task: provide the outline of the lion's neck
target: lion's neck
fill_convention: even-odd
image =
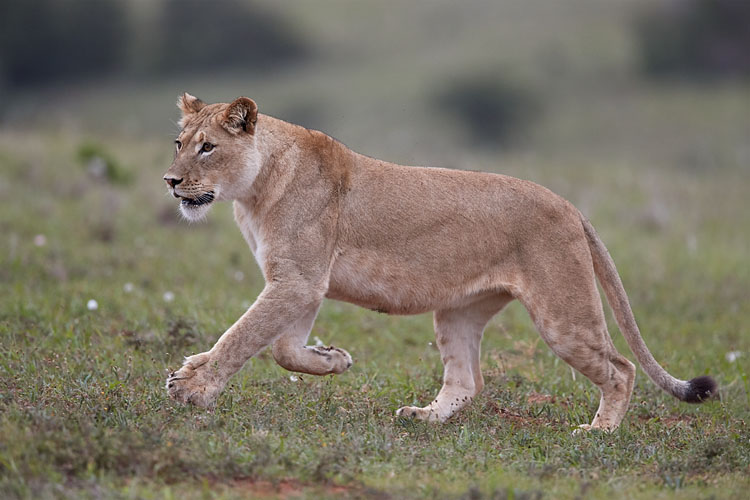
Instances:
[[[256,144],[260,166],[259,173],[253,185],[252,193],[255,203],[274,204],[287,188],[296,181],[301,181],[303,185],[310,185],[322,182],[338,188],[347,182],[348,172],[352,165],[352,155],[356,154],[338,141],[317,130],[311,130],[261,113],[258,117]]]
[[[279,168],[281,163],[287,161],[284,153],[294,146],[294,142],[284,130],[285,122],[266,115],[259,114],[256,127],[255,144],[255,149],[247,154],[248,169],[257,171],[251,186],[244,197],[238,197],[235,201],[252,211],[256,211],[256,206],[269,200],[274,191],[278,191],[285,183],[284,179],[285,175],[290,168]],[[293,164],[286,166],[293,168]]]

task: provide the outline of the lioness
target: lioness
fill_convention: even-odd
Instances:
[[[484,386],[480,365],[480,342],[487,322],[514,298],[525,306],[544,340],[556,354],[592,381],[601,391],[600,406],[591,424],[581,428],[614,430],[621,422],[629,404],[636,370],[634,364],[617,352],[608,333],[596,281],[598,277],[619,326],[642,368],[659,387],[683,401],[701,403],[716,393],[716,384],[708,375],[685,381],[674,378],[657,363],[642,339],[614,263],[591,224],[572,204],[537,184],[498,174],[403,166],[359,155],[325,134],[258,113],[257,103],[243,96],[230,103],[207,104],[186,93],[177,100],[182,114],[174,159],[164,178],[186,219],[201,219],[215,200],[233,200],[235,218],[261,269],[267,285],[250,309],[224,333],[210,351],[185,358],[183,366],[167,378],[168,395],[181,402],[210,408],[231,376],[263,348],[270,345],[274,359],[287,370],[318,375],[342,373],[352,365],[352,358],[344,349],[305,345],[324,297],[342,300],[384,313],[405,315],[434,311],[435,332],[444,367],[444,383],[436,399],[424,407],[401,407],[396,415],[443,422],[471,401]]]

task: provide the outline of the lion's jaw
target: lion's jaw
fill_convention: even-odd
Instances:
[[[217,190],[210,190],[212,191],[207,191],[194,198],[181,197],[179,208],[180,208],[180,212],[184,218],[190,221],[199,221],[205,218],[211,206],[215,200],[218,192]]]
[[[253,185],[260,172],[261,166],[261,156],[257,148],[257,140],[250,144],[244,144],[236,148],[243,148],[234,152],[234,155],[239,159],[231,161],[230,164],[224,166],[219,174],[221,177],[216,179],[215,185],[219,187],[221,194],[216,196],[216,200],[223,200],[228,201],[241,200],[248,197],[252,191]]]
[[[189,195],[182,193],[179,186],[173,190],[173,194],[180,199],[180,212],[189,221],[199,221],[204,219],[215,201],[228,201],[241,200],[247,197],[251,192],[253,184],[260,170],[259,156],[255,148],[249,148],[239,155],[245,160],[229,165],[224,165],[219,171],[215,172],[195,184],[201,185],[202,189],[196,193]]]

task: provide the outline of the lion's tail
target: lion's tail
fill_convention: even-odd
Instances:
[[[629,301],[614,263],[607,249],[596,233],[593,227],[585,217],[581,215],[582,224],[586,235],[593,260],[594,269],[619,327],[632,351],[642,368],[654,383],[670,394],[683,401],[693,403],[701,403],[716,394],[717,388],[716,382],[709,376],[700,376],[687,381],[678,379],[670,375],[655,359],[646,345],[640,333],[630,306]]]

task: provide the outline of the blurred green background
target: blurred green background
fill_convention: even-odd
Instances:
[[[217,487],[226,496],[264,490],[263,481],[291,481],[294,492],[315,498],[333,495],[453,498],[517,491],[516,497],[592,495],[603,497],[741,497],[748,488],[750,400],[747,361],[750,351],[750,208],[750,2],[739,0],[636,1],[568,0],[442,1],[2,0],[0,10],[0,492],[13,497],[169,497],[172,493],[198,498]],[[644,336],[657,359],[679,378],[710,372],[721,382],[722,401],[698,407],[681,405],[658,391],[639,370],[632,407],[618,435],[571,439],[570,427],[589,420],[599,400],[592,385],[557,360],[539,340],[523,308],[514,303],[487,328],[482,361],[488,387],[468,411],[440,428],[394,420],[393,411],[403,404],[427,404],[440,387],[441,368],[428,315],[396,319],[331,301],[325,304],[311,336],[349,349],[356,361],[351,371],[339,378],[293,380],[264,354],[236,376],[213,414],[171,404],[162,387],[167,368],[177,368],[183,355],[204,350],[247,308],[264,284],[226,204],[216,205],[204,224],[182,222],[161,178],[171,161],[178,116],[175,100],[185,90],[211,103],[250,96],[264,113],[326,132],[361,153],[400,163],[500,172],[538,182],[571,200],[593,221],[617,263]],[[629,357],[629,350],[610,321],[614,343]]]
[[[248,95],[259,103],[261,111],[330,133],[356,149],[398,161],[466,167],[476,145],[496,156],[511,153],[557,158],[558,166],[573,158],[702,171],[747,165],[748,102],[747,82],[750,71],[750,15],[747,3],[733,0],[672,2],[520,1],[491,2],[395,1],[334,1],[311,2],[164,0],[145,1],[5,0],[0,8],[0,80],[2,129],[117,134],[140,137],[174,133],[174,96],[185,90],[212,102]]]

